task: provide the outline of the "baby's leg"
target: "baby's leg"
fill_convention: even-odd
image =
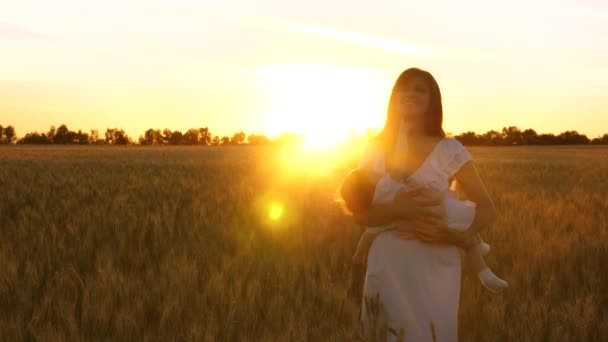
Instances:
[[[480,243],[474,245],[466,250],[466,262],[473,270],[477,274],[484,286],[494,292],[499,292],[503,290],[508,287],[508,283],[497,276],[492,272],[485,262],[482,253],[482,248]]]
[[[485,243],[481,238],[479,234],[477,234],[469,240],[465,247],[467,250],[471,248],[476,246],[479,248],[482,255],[487,255],[490,251],[491,248],[489,244]]]
[[[490,252],[491,248],[490,245],[482,240],[479,234],[477,234],[474,238],[478,243],[479,248],[482,255],[486,255]]]

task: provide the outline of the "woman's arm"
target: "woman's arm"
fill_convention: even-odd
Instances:
[[[493,224],[496,216],[496,209],[492,200],[486,189],[484,184],[480,177],[472,160],[464,164],[454,175],[454,179],[459,183],[460,187],[468,198],[476,204],[476,215],[471,225],[468,230],[460,234],[462,239],[466,239],[471,237]]]
[[[360,225],[371,226],[378,226],[388,224],[403,217],[403,214],[398,207],[393,203],[389,204],[374,204],[368,209],[364,211],[358,212],[353,213],[353,217],[356,223]]]
[[[430,207],[439,205],[441,199],[438,197],[431,197],[427,199],[413,199],[422,189],[408,192],[400,192],[392,203],[386,204],[374,204],[366,210],[354,213],[353,214],[355,222],[361,225],[374,226],[389,224],[395,221],[407,221],[420,220],[431,223],[440,223],[443,219],[442,213],[439,213]]]

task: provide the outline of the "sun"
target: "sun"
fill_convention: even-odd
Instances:
[[[286,132],[296,132],[304,135],[304,144],[306,148],[317,149],[335,146],[357,132],[360,134],[370,127],[377,128],[384,119],[390,84],[388,75],[383,71],[351,67],[316,64],[286,64],[284,65],[272,65],[259,68],[259,74],[264,87],[272,93],[272,101],[268,105],[266,122],[269,123],[268,131],[275,133]]]

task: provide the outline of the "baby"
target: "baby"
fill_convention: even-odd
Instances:
[[[372,203],[381,204],[392,203],[399,192],[409,192],[404,183],[396,180],[389,173],[379,178],[372,173],[360,168],[353,170],[347,175],[340,188],[341,195],[348,210],[353,213],[363,211],[370,207]],[[475,217],[475,203],[468,201],[460,201],[453,191],[448,190],[441,198],[441,206],[431,207],[435,210],[444,210],[447,228],[462,231],[469,228]],[[489,253],[490,247],[477,236],[475,240],[476,244],[466,250],[467,259],[485,287],[494,292],[499,292],[508,287],[507,283],[494,274],[486,264],[483,255]],[[382,232],[395,229],[397,225],[393,223],[385,226],[368,227],[359,240],[353,259],[355,266],[354,277],[360,277],[364,270],[367,254],[375,238]],[[428,198],[428,193],[422,192],[419,197],[413,197],[417,199]]]

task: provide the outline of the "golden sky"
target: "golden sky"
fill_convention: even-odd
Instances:
[[[444,98],[444,130],[456,134],[470,130],[480,133],[510,125],[556,133],[574,128],[592,138],[608,131],[608,3],[600,1],[497,1],[465,0],[461,1],[255,0],[52,1],[19,0],[0,3],[0,124],[15,126],[20,137],[31,130],[46,131],[51,124],[66,123],[71,129],[122,127],[135,139],[149,127],[179,129],[208,126],[215,135],[230,135],[237,131],[275,135],[285,131],[308,133],[322,140],[382,125],[390,90],[399,72],[414,65],[428,70],[437,78]]]

